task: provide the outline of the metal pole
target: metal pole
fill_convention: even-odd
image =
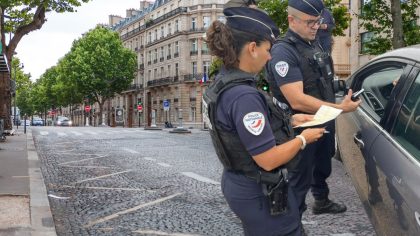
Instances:
[[[27,118],[25,113],[24,120],[24,134],[26,134],[26,120]]]
[[[17,123],[16,116],[16,94],[15,94],[14,94],[13,98],[14,102],[13,101],[14,105],[14,120],[13,120],[16,127]],[[16,67],[15,70],[13,73],[13,75],[15,83],[15,89],[16,87]],[[11,70],[12,73],[13,69],[13,67]],[[16,93],[16,91],[14,91],[15,93]]]

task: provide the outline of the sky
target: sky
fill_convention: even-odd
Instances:
[[[69,52],[73,41],[80,38],[82,34],[93,28],[99,23],[108,24],[108,15],[117,15],[125,17],[126,13],[126,9],[133,8],[138,9],[140,5],[140,0],[91,0],[90,2],[84,3],[79,7],[76,8],[77,12],[69,13],[71,12],[61,13],[50,12],[46,14],[47,20],[39,31],[33,31],[23,37],[19,43],[16,50],[16,55],[24,66],[24,73],[30,73],[32,82],[37,79],[49,68],[56,65],[59,59]]]

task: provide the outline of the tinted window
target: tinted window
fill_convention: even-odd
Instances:
[[[364,91],[362,99],[363,99],[362,108],[366,110],[373,111],[368,113],[375,115],[373,118],[379,122],[384,114],[384,110],[390,98],[393,89],[400,77],[403,72],[403,66],[390,66],[379,68],[371,73],[365,78],[363,80],[362,87]]]
[[[394,126],[392,134],[401,145],[413,155],[416,159],[420,161],[420,154],[419,150],[420,146],[420,73],[411,87],[404,101]]]

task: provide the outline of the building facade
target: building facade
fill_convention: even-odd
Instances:
[[[183,126],[198,128],[202,126],[201,98],[207,83],[202,83],[207,77],[212,59],[207,46],[203,39],[205,32],[212,22],[223,16],[223,7],[226,0],[193,0],[189,1],[175,0],[158,0],[153,3],[140,1],[140,9],[128,9],[125,18],[112,15],[109,18],[112,29],[118,32],[125,46],[137,53],[138,65],[136,76],[130,88],[114,98],[105,105],[105,123],[111,126],[117,125],[115,121],[115,108],[123,109],[124,125],[128,127],[151,126],[163,126],[167,121],[177,127],[181,121]],[[98,117],[93,116],[93,124],[97,124]],[[141,106],[141,112],[137,109]]]

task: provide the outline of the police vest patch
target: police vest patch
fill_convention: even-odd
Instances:
[[[264,128],[265,124],[265,118],[263,114],[259,112],[251,112],[247,114],[246,114],[243,119],[243,123],[247,130],[254,135],[260,135]]]
[[[281,77],[285,77],[287,75],[289,67],[288,63],[284,61],[280,61],[275,64],[275,69],[277,72]]]

